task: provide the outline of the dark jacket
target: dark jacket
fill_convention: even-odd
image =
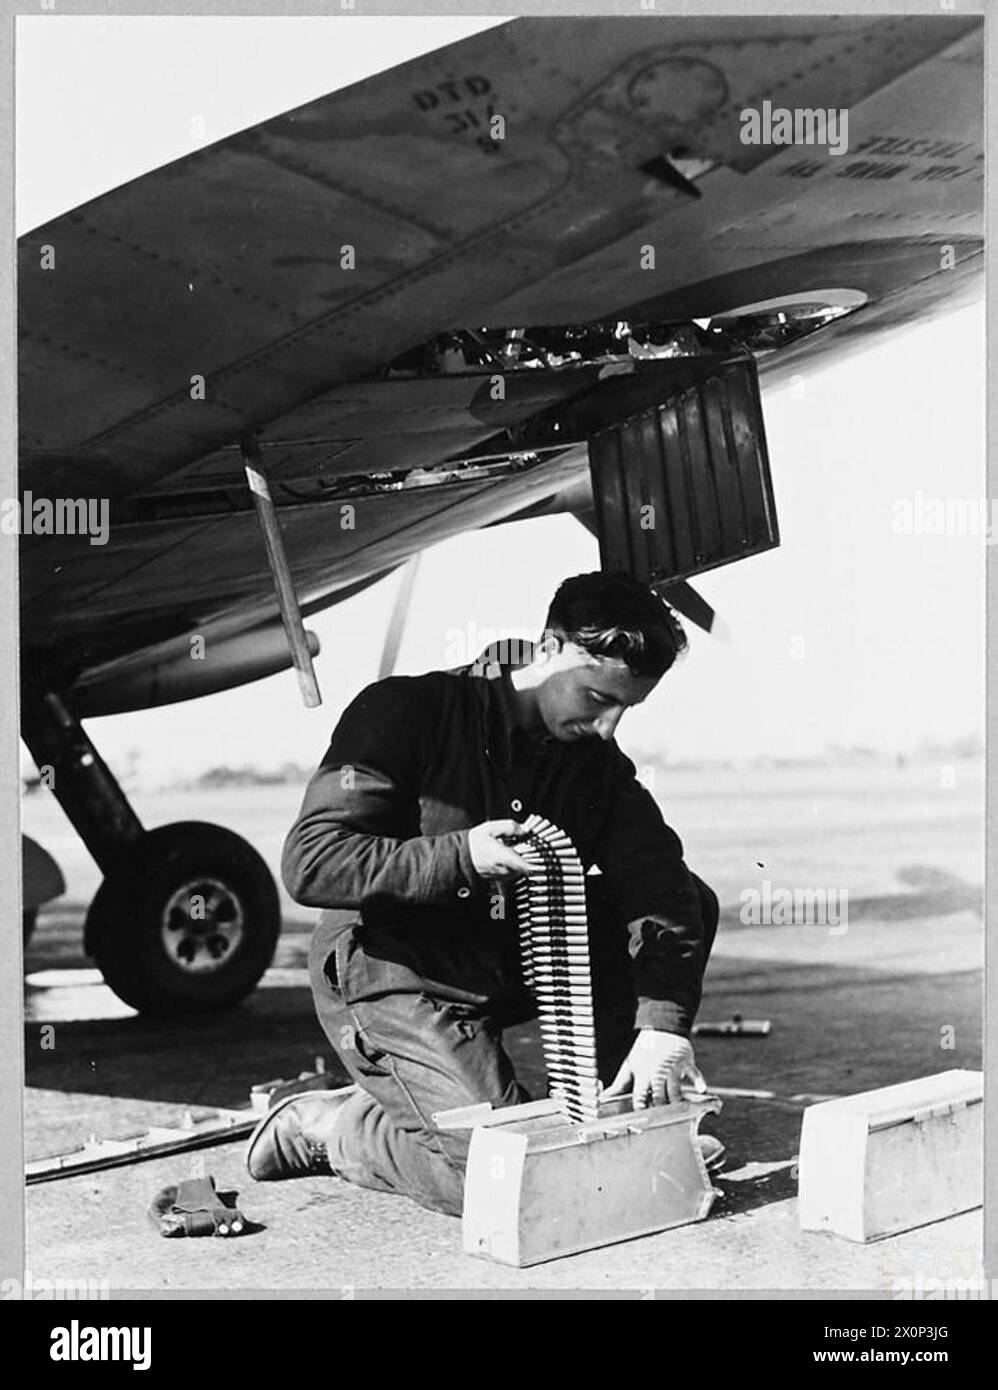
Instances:
[[[616,744],[595,738],[570,743],[530,737],[515,725],[509,675],[489,651],[468,667],[414,677],[389,677],[365,688],[344,712],[284,846],[281,875],[292,898],[306,906],[359,909],[361,924],[403,926],[408,940],[422,931],[516,935],[508,922],[494,920],[493,885],[479,877],[469,856],[468,829],[486,820],[542,815],[567,832],[585,866],[599,865],[604,891],[619,921],[627,924],[638,1004],[635,1025],[688,1035],[699,1004],[704,967],[704,927],[700,899],[683,858],[682,844]]]

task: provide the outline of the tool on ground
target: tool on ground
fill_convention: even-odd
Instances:
[[[158,1192],[149,1209],[149,1218],[155,1230],[165,1238],[207,1236],[232,1237],[245,1233],[249,1223],[236,1204],[236,1192],[218,1193],[214,1177],[206,1176],[184,1180],[178,1184],[165,1187]]]
[[[712,1086],[712,1093],[724,1099],[749,1100],[783,1109],[802,1110],[812,1105],[836,1099],[834,1095],[807,1092],[784,1095],[768,1090],[749,1088],[728,1088]],[[687,1097],[687,1090],[682,1093]]]
[[[177,1124],[156,1126],[138,1134],[113,1138],[90,1137],[83,1146],[70,1152],[30,1161],[25,1165],[25,1180],[28,1185],[196,1150],[233,1141],[250,1135],[264,1113],[286,1095],[313,1089],[334,1089],[344,1083],[325,1071],[324,1058],[316,1058],[314,1071],[303,1071],[295,1080],[272,1080],[251,1087],[251,1108],[211,1108],[202,1112],[186,1111]]]
[[[251,1085],[250,1096],[251,1104],[255,1113],[260,1116],[286,1098],[306,1091],[336,1089],[344,1086],[342,1080],[327,1072],[325,1057],[315,1056],[314,1070],[304,1070],[293,1080],[277,1079]]]
[[[728,1020],[716,1022],[702,1022],[694,1025],[691,1032],[696,1036],[768,1036],[772,1026],[770,1020],[747,1020],[737,1013]]]
[[[493,1111],[488,1103],[435,1114],[438,1128],[471,1128],[463,1211],[463,1239],[465,1252],[521,1267],[705,1218],[716,1196],[696,1139],[702,1116],[722,1109],[717,1096],[698,1093],[679,1103],[633,1110],[631,1097],[600,1098],[583,864],[566,834],[546,820],[532,814],[516,839],[517,852],[538,870],[518,881],[515,892],[523,973],[537,1006],[551,1098]]]
[[[799,1159],[799,1221],[803,1230],[830,1231],[852,1240],[864,1242],[943,1219],[983,1205],[983,1080],[980,1072],[953,1070],[932,1076],[818,1104],[804,1110]]]

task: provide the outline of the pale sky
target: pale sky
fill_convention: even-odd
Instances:
[[[776,551],[715,571],[694,582],[723,618],[726,640],[691,631],[691,650],[641,709],[628,713],[619,731],[623,746],[682,758],[808,755],[834,743],[907,751],[926,739],[944,741],[983,731],[985,541],[979,536],[897,535],[891,527],[898,499],[984,497],[984,317],[981,303],[906,331],[850,359],[804,372],[804,394],[763,390],[782,546]],[[200,115],[209,142],[424,51],[500,22],[492,19],[334,17],[329,19],[80,19],[46,15],[17,21],[17,184],[19,233],[192,149],[191,119]],[[139,750],[144,781],[194,774],[210,766],[317,761],[343,703],[374,677],[398,577],[345,604],[308,622],[323,642],[317,668],[326,703],[320,711],[303,711],[291,673],[199,701],[92,722],[89,730],[113,769]],[[398,669],[407,674],[450,664],[456,634],[535,630],[560,578],[598,565],[596,542],[572,518],[560,517],[465,535],[424,554]]]

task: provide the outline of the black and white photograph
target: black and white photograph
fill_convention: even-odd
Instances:
[[[66,13],[44,0],[10,16],[12,234],[8,466],[0,500],[5,675],[3,791],[8,874],[2,1098],[12,1243],[0,1300],[47,1302],[44,1360],[156,1364],[166,1340],[113,1325],[115,1300],[438,1299],[824,1300],[794,1364],[958,1361],[944,1318],[995,1294],[985,1243],[986,581],[998,519],[986,474],[985,13],[962,2],[853,7],[536,3],[514,12],[333,0],[321,10]]]

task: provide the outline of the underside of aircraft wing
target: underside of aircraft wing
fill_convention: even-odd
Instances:
[[[585,447],[556,433],[574,412],[618,389],[606,365],[629,358],[638,387],[713,337],[722,351],[748,351],[773,376],[949,304],[970,285],[982,259],[982,50],[980,19],[945,17],[518,19],[299,108],[154,171],[22,236],[19,244],[20,469],[24,495],[107,503],[107,536],[52,534],[22,522],[23,664],[36,683],[75,696],[81,713],[109,713],[121,665],[166,662],[192,631],[234,642],[229,684],[254,673],[237,639],[272,628],[277,613],[272,580],[244,473],[241,441],[254,436],[278,510],[295,587],[306,613],[338,601],[447,535],[526,514],[592,508]],[[848,148],[837,154],[767,141],[744,143],[741,111],[762,106],[848,112]]]

